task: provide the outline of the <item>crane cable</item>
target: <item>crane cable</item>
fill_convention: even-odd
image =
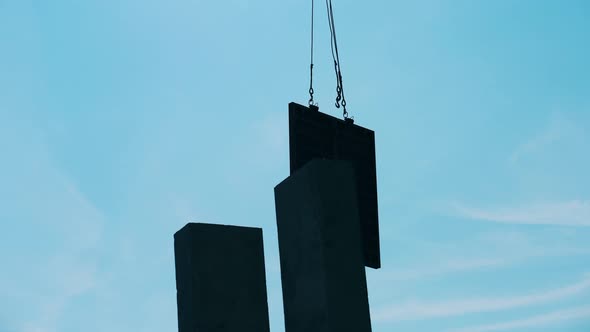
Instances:
[[[335,104],[336,108],[343,107],[343,116],[345,120],[348,119],[348,113],[346,107],[347,103],[344,94],[341,68],[338,49],[336,37],[336,30],[334,21],[334,17],[332,5],[332,0],[326,0],[326,4],[331,35],[331,48],[337,82],[337,86],[336,89],[337,95]]]
[[[309,95],[310,93],[309,106],[315,105],[314,104],[314,100],[313,96],[314,92],[313,85],[313,71],[314,63],[313,65],[314,45],[314,0],[312,0],[311,13],[311,39],[310,72],[310,80]]]
[[[336,108],[343,107],[343,116],[345,120],[349,118],[348,113],[346,108],[347,104],[344,94],[342,75],[337,42],[336,37],[336,31],[332,4],[332,0],[326,0],[326,5],[328,16],[328,21],[330,30],[331,42],[331,51],[333,60],[337,83],[336,91],[337,93],[335,104]],[[314,0],[312,0],[311,9],[311,47],[310,58],[310,83],[309,92],[310,98],[308,102],[310,106],[318,106],[314,102],[313,76],[314,62]]]

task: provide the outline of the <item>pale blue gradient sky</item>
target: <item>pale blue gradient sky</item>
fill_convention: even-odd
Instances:
[[[177,330],[172,234],[189,221],[256,226],[264,229],[271,331],[284,332],[272,187],[288,175],[287,103],[308,101],[309,1],[262,1],[136,0],[66,1],[0,0],[0,218],[3,227],[0,233],[0,332],[169,331]],[[590,4],[585,1],[334,1],[347,101],[357,124],[376,130],[383,270],[367,270],[374,331],[588,331],[590,327],[590,83]],[[333,104],[335,86],[324,6],[318,0],[315,90],[322,111],[339,116]]]

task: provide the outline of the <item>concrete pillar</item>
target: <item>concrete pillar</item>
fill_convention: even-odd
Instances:
[[[269,332],[269,323],[264,258],[262,230],[258,228],[243,227],[197,223],[189,223],[174,235],[179,332]]]
[[[370,332],[371,328],[358,207],[355,172],[352,164],[348,162],[316,159],[311,161],[295,172],[275,188],[275,198],[278,232],[286,332],[339,332],[343,331]]]

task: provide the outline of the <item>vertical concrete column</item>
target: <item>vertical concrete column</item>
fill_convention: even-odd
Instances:
[[[349,162],[317,159],[311,161],[295,172],[275,188],[275,197],[286,332],[339,332],[343,331],[370,332],[371,328],[359,216],[356,193],[356,180],[353,166]]]
[[[255,228],[195,223],[189,223],[174,235],[178,315],[179,332],[269,332],[269,323],[264,258],[262,229]]]

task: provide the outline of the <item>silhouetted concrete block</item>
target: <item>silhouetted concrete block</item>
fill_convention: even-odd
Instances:
[[[269,332],[268,310],[262,232],[260,228],[255,228],[195,223],[189,223],[174,235],[178,315],[179,332]]]
[[[295,103],[289,103],[290,167],[292,174],[312,160],[319,159],[348,160],[354,165],[356,175],[357,203],[361,226],[364,263],[367,267],[381,268],[380,255],[377,190],[375,148],[375,139],[373,131]]]
[[[280,260],[286,332],[339,332],[344,331],[367,332],[371,331],[366,279],[363,261],[359,220],[357,207],[356,184],[353,167],[349,162],[328,160],[314,160],[299,169],[275,188],[275,199],[279,242]]]

